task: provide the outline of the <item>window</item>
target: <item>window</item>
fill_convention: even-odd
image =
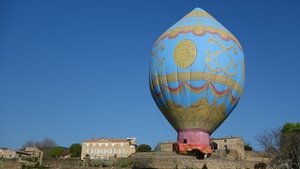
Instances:
[[[217,150],[218,148],[218,144],[214,142],[211,143],[211,147],[213,150]]]
[[[182,142],[186,144],[187,143],[187,139],[183,139],[185,140]]]

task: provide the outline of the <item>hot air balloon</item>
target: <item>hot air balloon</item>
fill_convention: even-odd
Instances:
[[[149,83],[152,96],[157,106],[165,117],[177,132],[177,141],[174,145],[175,150],[180,154],[188,154],[196,152],[204,157],[212,153],[209,137],[221,124],[230,114],[237,104],[243,91],[244,79],[244,55],[241,45],[234,35],[229,32],[226,28],[213,17],[205,11],[199,8],[195,8],[161,35],[154,44],[150,64]]]

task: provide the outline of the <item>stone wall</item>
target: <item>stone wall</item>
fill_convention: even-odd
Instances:
[[[193,156],[183,155],[179,155],[173,152],[149,152],[145,153],[135,153],[131,158],[133,162],[133,168],[145,168],[168,169],[184,169],[188,168],[201,169],[207,168],[208,169],[254,169],[255,164],[262,162],[268,164],[267,158],[262,156],[260,152],[250,152],[246,153],[247,158],[244,160],[239,160],[227,159],[220,157],[210,157],[204,160],[198,160]],[[43,165],[52,169],[98,169],[102,167],[84,167],[82,161],[79,159],[43,159]],[[0,159],[0,169],[21,169],[22,163],[18,162],[18,160]],[[113,169],[118,169],[115,165]],[[110,168],[109,166],[105,168]]]
[[[54,159],[48,158],[50,159],[46,158],[48,159],[43,159],[43,165],[47,167],[54,168],[71,168],[71,167],[75,168],[79,168],[82,164],[81,165],[81,160],[77,159]]]
[[[179,155],[175,153],[169,152],[157,152],[153,153],[137,153],[133,156],[132,157],[134,160],[134,164],[136,168],[146,168],[169,169],[176,169],[197,168],[201,169],[205,168],[205,166],[209,169],[254,169],[255,164],[256,164],[262,161],[235,160],[233,160],[221,158],[208,158],[204,160],[199,160],[192,156],[183,155]]]
[[[43,161],[43,165],[47,167],[49,167],[49,169],[97,169],[101,168],[108,169],[110,168],[119,169],[118,166],[108,165],[105,167],[101,167],[101,165],[96,167],[91,167],[87,165],[84,165],[84,162],[79,159],[44,159]],[[110,162],[111,162],[112,165],[115,161],[107,161],[106,165],[107,164]],[[127,169],[125,168],[124,168],[122,169]]]
[[[0,169],[21,169],[22,164],[17,161],[19,160],[9,159],[0,159]]]
[[[173,152],[173,146],[174,142],[162,142],[164,143],[160,143],[159,146],[159,151],[164,152]]]
[[[44,166],[50,169],[98,169],[102,167],[92,167],[84,166],[82,165],[82,161],[79,159],[43,159],[43,166]],[[22,164],[33,165],[35,164],[29,164],[26,162],[21,162],[18,160],[4,159],[0,159],[0,169],[20,169],[22,168]],[[115,169],[119,169],[118,167],[114,166],[113,168]],[[107,169],[112,167],[104,167],[104,169]],[[127,168],[122,168],[125,169]]]
[[[271,156],[267,153],[263,152],[249,151],[245,151],[245,160],[250,161],[258,161],[262,162],[269,163],[271,159]]]

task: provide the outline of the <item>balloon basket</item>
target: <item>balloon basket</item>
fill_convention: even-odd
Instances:
[[[202,159],[206,158],[206,157],[212,153],[212,150],[210,144],[209,138],[209,134],[208,133],[198,129],[183,129],[185,130],[180,130],[178,133],[177,139],[177,143],[174,143],[173,148],[173,150],[179,154],[190,155],[195,155],[197,158]]]

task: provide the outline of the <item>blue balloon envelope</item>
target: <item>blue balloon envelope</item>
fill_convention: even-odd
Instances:
[[[188,151],[197,150],[205,154],[211,153],[211,149],[209,143],[209,137],[228,116],[237,104],[242,93],[244,82],[244,71],[245,67],[243,50],[238,40],[221,24],[214,18],[205,11],[199,8],[196,8],[185,16],[160,36],[153,46],[150,67],[150,77],[149,79],[151,92],[155,102],[163,114],[178,133],[176,149],[180,154],[187,154]]]

